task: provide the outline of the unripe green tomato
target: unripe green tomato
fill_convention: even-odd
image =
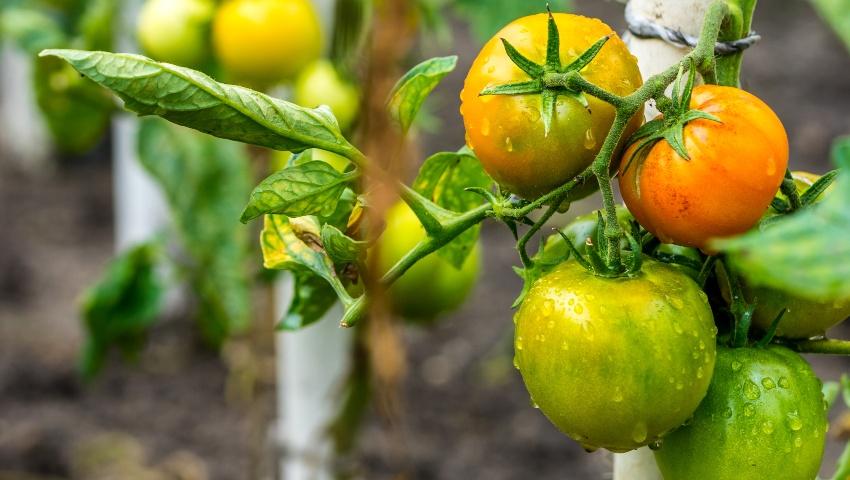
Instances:
[[[639,275],[627,278],[606,278],[594,275],[572,260],[563,263],[534,283],[515,316],[515,360],[532,400],[556,427],[588,449],[604,448],[617,452],[623,452],[656,442],[665,434],[679,426],[692,415],[707,391],[715,359],[716,329],[707,297],[689,276],[664,264],[646,257]]]
[[[850,317],[850,299],[831,299],[819,301],[801,297],[768,287],[752,286],[745,283],[741,286],[748,303],[757,303],[753,316],[753,324],[763,330],[767,330],[773,321],[783,309],[788,308],[779,324],[776,332],[777,336],[789,338],[809,338],[822,335],[830,328]],[[819,175],[796,170],[792,175],[798,190],[801,195],[819,179]],[[817,202],[821,200],[833,190],[832,185],[818,197]],[[772,209],[764,216],[767,218],[774,217],[779,214]],[[778,197],[785,199],[785,195],[780,192]]]
[[[343,173],[351,163],[348,159],[332,152],[318,149],[313,149],[308,152],[312,160],[324,161],[330,165],[336,170]],[[271,171],[277,171],[285,168],[292,156],[292,153],[288,151],[280,151],[276,150],[272,152],[270,160],[270,167]]]
[[[452,264],[435,252],[420,260],[395,282],[388,291],[389,299],[394,311],[409,321],[420,323],[429,323],[441,314],[449,312],[459,307],[469,295],[477,279],[480,268],[480,249],[477,243],[460,269],[455,268]],[[405,203],[399,202],[388,211],[386,217],[386,229],[381,236],[378,263],[382,273],[386,272],[421,240],[425,237],[425,231],[418,219]]]
[[[823,455],[827,425],[826,406],[821,391],[821,383],[803,358],[784,347],[772,346],[765,348],[719,348],[714,373],[708,393],[688,424],[666,436],[660,449],[654,454],[665,480],[810,480],[816,478]]]
[[[213,22],[213,44],[217,59],[228,73],[237,81],[250,83],[260,88],[272,85],[282,80],[292,79],[307,65],[319,58],[322,48],[321,28],[317,14],[310,0],[226,0],[218,9]]]
[[[196,66],[202,63],[209,53],[209,26],[214,13],[214,3],[210,0],[147,0],[141,10],[137,24],[137,34],[138,40],[145,54],[156,60],[186,66]]]
[[[359,92],[356,86],[341,78],[331,62],[325,59],[321,59],[307,66],[299,75],[295,83],[293,100],[297,104],[305,107],[314,108],[320,105],[326,105],[330,107],[343,131],[349,128],[357,115],[359,108]]]

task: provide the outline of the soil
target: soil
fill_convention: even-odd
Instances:
[[[81,337],[75,299],[99,276],[113,252],[111,175],[107,144],[85,158],[63,159],[54,170],[37,175],[21,173],[0,157],[0,480],[95,478],[91,465],[112,462],[121,473],[97,478],[135,478],[230,479],[274,478],[270,467],[273,456],[260,428],[273,405],[272,386],[263,381],[248,395],[233,395],[234,365],[202,347],[185,312],[178,309],[156,327],[138,363],[130,366],[115,359],[100,378],[88,385],[80,381],[74,368]],[[510,268],[518,262],[507,229],[490,223],[483,230],[486,266],[470,303],[431,329],[406,329],[409,374],[401,386],[401,414],[390,419],[371,410],[354,458],[363,479],[601,479],[610,477],[611,456],[601,452],[589,454],[557,432],[531,404],[511,361],[511,303],[521,284]],[[772,1],[760,6],[755,27],[765,38],[745,60],[745,86],[773,106],[786,125],[790,137],[794,167],[825,172],[831,139],[850,130],[850,56],[803,0]],[[437,90],[432,112],[443,120],[443,134],[421,138],[428,151],[455,150],[464,140],[457,112],[457,96],[466,69],[474,56],[474,46],[460,34],[460,66]],[[579,12],[608,19],[621,19],[620,4],[595,0],[577,1]],[[810,359],[824,379],[833,380],[850,369],[850,360],[820,357]],[[824,474],[840,452],[842,442],[830,439]],[[850,339],[850,329],[842,328],[834,335]],[[110,460],[109,452],[119,452],[122,460]],[[426,49],[425,55],[447,54]]]

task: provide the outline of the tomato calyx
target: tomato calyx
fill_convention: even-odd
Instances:
[[[627,143],[626,148],[634,144],[639,144],[634,154],[629,159],[624,169],[630,169],[636,161],[636,169],[640,167],[654,145],[664,139],[682,159],[689,161],[690,157],[684,144],[684,129],[687,124],[695,120],[702,119],[722,123],[720,119],[715,116],[703,111],[690,108],[690,104],[697,70],[692,60],[688,70],[687,80],[683,89],[682,82],[684,75],[684,65],[680,66],[678,77],[674,83],[671,98],[662,97],[657,100],[657,105],[662,112],[661,116],[645,124],[637,130]]]
[[[608,255],[609,242],[605,240],[604,233],[606,222],[601,210],[596,212],[598,227],[595,238],[589,237],[585,239],[585,253],[583,254],[576,248],[572,240],[561,230],[557,232],[565,241],[568,247],[568,252],[575,258],[577,262],[594,275],[607,278],[632,277],[638,274],[642,265],[643,255],[641,244],[637,239],[640,235],[636,221],[631,223],[632,229],[623,229],[624,236],[627,241],[627,249],[620,245],[623,261],[622,265],[609,266],[604,260]]]
[[[838,174],[838,170],[832,170],[822,176],[802,193],[799,190],[791,171],[786,171],[786,175],[780,188],[782,193],[787,197],[787,200],[777,196],[771,203],[771,207],[781,214],[789,214],[801,208],[814,204],[825,191],[831,186]]]
[[[548,7],[548,29],[546,59],[543,65],[537,64],[523,55],[505,38],[501,38],[506,54],[514,64],[529,76],[529,80],[488,87],[481,91],[478,95],[541,95],[541,115],[544,126],[544,134],[548,136],[555,113],[558,96],[567,96],[579,102],[584,108],[589,109],[589,104],[585,95],[580,89],[572,87],[572,79],[576,76],[580,76],[580,71],[591,63],[609,39],[610,35],[604,36],[566,66],[562,66],[560,56],[560,38],[558,29],[551,11]]]

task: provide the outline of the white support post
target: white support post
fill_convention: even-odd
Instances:
[[[139,163],[137,156],[137,146],[138,116],[120,112],[113,118],[113,190],[116,252],[120,252],[131,246],[150,239],[169,224],[169,214],[167,204],[159,187]],[[122,52],[136,52],[135,23],[142,0],[122,0],[116,20],[116,50]]]
[[[713,0],[630,0],[629,5],[635,13],[656,23],[695,36],[699,36],[704,15]],[[629,49],[637,58],[644,79],[661,72],[681,59],[690,50],[671,45],[659,39],[641,39],[627,33],[624,38]],[[628,453],[615,455],[613,480],[663,480],[650,449],[645,447]],[[656,109],[646,108],[646,118],[654,118],[658,113]]]
[[[36,103],[32,86],[32,59],[13,45],[7,43],[0,46],[0,120],[0,144],[5,158],[17,161],[22,169],[29,172],[43,171],[48,167],[51,151],[50,140]]]
[[[333,478],[333,448],[326,434],[328,425],[338,411],[342,401],[341,390],[347,373],[353,338],[352,332],[339,328],[339,322],[342,316],[342,308],[337,304],[317,323],[297,332],[282,332],[277,335],[277,365],[278,413],[277,438],[284,455],[281,461],[281,475],[284,480],[328,480]],[[275,295],[276,317],[281,318],[286,311],[292,299],[292,277],[287,274],[277,283]],[[312,0],[322,22],[326,49],[329,45],[332,30],[335,0]]]

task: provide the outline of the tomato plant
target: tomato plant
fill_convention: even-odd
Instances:
[[[294,154],[254,189],[240,218],[244,223],[263,216],[262,246],[265,268],[291,271],[295,279],[294,299],[280,326],[294,330],[316,321],[338,300],[344,309],[341,327],[388,320],[385,309],[370,309],[386,297],[402,316],[427,319],[458,306],[471,288],[479,266],[479,224],[490,218],[504,225],[515,238],[524,288],[516,302],[515,349],[516,364],[534,402],[556,427],[585,446],[621,452],[647,445],[660,448],[659,461],[669,478],[811,478],[823,452],[824,414],[818,380],[797,353],[850,353],[850,341],[788,338],[796,306],[788,293],[774,301],[750,288],[774,288],[810,300],[850,299],[847,205],[850,200],[850,177],[829,173],[800,193],[788,169],[788,142],[783,125],[767,105],[750,93],[727,85],[736,84],[741,48],[717,40],[749,22],[754,2],[735,4],[717,0],[706,10],[701,37],[683,59],[644,81],[621,41],[601,21],[563,14],[536,15],[515,20],[484,46],[468,74],[461,98],[468,146],[427,157],[410,186],[397,180],[404,137],[429,93],[456,67],[457,57],[432,58],[412,67],[390,90],[386,103],[370,102],[363,124],[370,126],[355,143],[344,133],[344,108],[309,108],[331,100],[307,99],[302,106],[137,56],[73,50],[48,50],[43,55],[61,57],[83,74],[119,93],[126,107],[142,115],[157,115],[208,134]],[[271,25],[280,25],[283,0],[232,0],[221,7],[214,29],[217,49],[233,47],[231,60],[256,62],[250,68],[228,67],[234,75],[267,83],[295,75],[315,52],[298,50],[285,69],[274,61],[310,34],[260,43],[267,51],[248,43],[272,30],[246,21],[248,5],[271,8]],[[561,229],[533,256],[527,248],[547,224],[593,188],[600,189],[602,209]],[[640,127],[644,105],[653,99],[662,116]],[[610,175],[618,170],[626,207],[616,205]],[[836,163],[844,170],[850,168],[850,141],[836,150]],[[305,71],[301,86],[316,85],[324,67]],[[759,308],[788,312],[759,320]],[[149,85],[164,85],[181,95],[164,95]],[[246,42],[234,47],[223,39],[229,33]],[[776,451],[789,458],[784,471]],[[699,74],[706,85],[694,86]]]
[[[805,360],[795,353],[783,347],[773,346],[766,348],[718,348],[716,365],[708,393],[687,425],[668,435],[655,455],[665,480],[705,479],[710,480],[812,479],[816,477],[823,454],[827,423],[825,402],[821,390],[821,383]]]
[[[489,88],[511,83],[524,86],[526,93],[543,88],[537,85],[545,69],[537,64],[546,61],[547,17],[543,13],[518,19],[501,30],[485,45],[472,64],[461,93],[461,111],[466,129],[467,143],[481,161],[486,171],[508,191],[533,199],[575,177],[592,162],[614,120],[615,109],[602,100],[582,92],[561,87],[543,90],[543,95],[497,95],[481,94]],[[580,70],[589,81],[618,95],[628,95],[641,86],[642,82],[636,61],[613,30],[599,20],[568,14],[556,14],[553,19],[562,35],[556,61],[567,69]],[[579,56],[601,38],[609,38],[589,64]],[[640,125],[642,119],[639,111],[632,117],[624,134],[624,139]],[[593,186],[589,184],[572,196],[579,197],[593,191]],[[527,60],[518,66],[510,57],[521,54]]]
[[[286,79],[292,79],[307,65],[318,58],[322,47],[321,28],[316,14],[309,0],[227,0],[219,8],[214,18],[212,32],[214,50],[217,58],[222,65],[235,79],[265,86]]]
[[[694,87],[689,112],[702,112],[699,116],[689,113],[683,118],[673,115],[668,119],[659,119],[655,126],[662,131],[632,144],[626,151],[620,167],[620,188],[626,204],[641,224],[664,242],[706,248],[710,239],[744,233],[755,225],[768,208],[782,181],[788,162],[788,140],[782,123],[771,109],[754,95],[736,88],[711,85]],[[659,138],[670,138],[674,140],[650,143]]]
[[[655,442],[688,419],[706,393],[715,359],[715,329],[712,313],[705,296],[691,278],[667,266],[646,258],[638,277],[610,279],[597,276],[575,261],[565,262],[535,282],[515,317],[516,327],[515,346],[516,362],[533,402],[562,431],[589,449],[604,448],[614,451],[626,451]]]
[[[197,66],[205,60],[209,52],[209,24],[213,16],[215,6],[211,0],[147,0],[142,8],[137,21],[137,35],[139,43],[145,53],[156,60],[188,66]]]

